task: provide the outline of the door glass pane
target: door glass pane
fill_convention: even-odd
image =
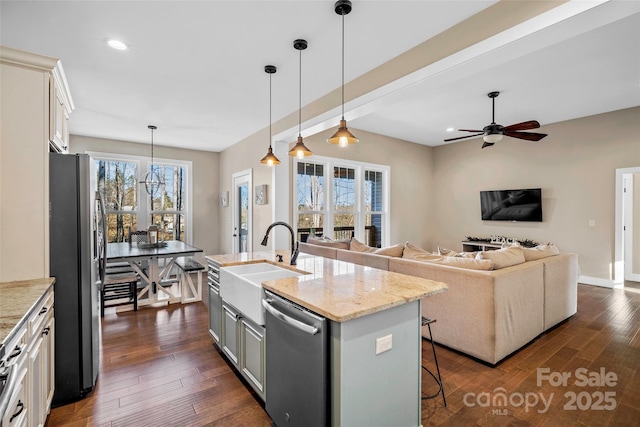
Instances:
[[[383,208],[383,176],[382,172],[376,171],[365,171],[364,192],[365,226],[365,236],[368,245],[375,247],[381,247],[381,242],[383,218],[382,212]]]
[[[355,169],[342,167],[334,167],[333,193],[334,197],[333,205],[334,213],[334,239],[347,239],[353,236],[355,221]]]
[[[247,252],[248,219],[249,203],[249,196],[248,198],[249,191],[248,184],[243,184],[238,187],[239,213],[238,223],[240,227],[238,235],[238,244],[239,252]]]

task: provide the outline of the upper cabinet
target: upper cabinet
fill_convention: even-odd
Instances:
[[[0,281],[22,280],[49,277],[49,150],[66,151],[69,113],[74,108],[59,59],[0,46],[0,110],[2,114],[2,125],[0,129],[0,205],[2,209],[0,228]]]
[[[74,108],[73,103],[61,62],[58,61],[51,74],[49,97],[50,104],[49,113],[50,122],[49,137],[52,151],[61,152],[68,152],[69,140],[69,118],[70,114]]]

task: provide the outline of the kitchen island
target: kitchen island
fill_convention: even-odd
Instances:
[[[447,284],[426,279],[385,271],[341,261],[303,254],[298,259],[296,266],[288,266],[287,255],[280,251],[272,252],[265,251],[246,254],[208,255],[207,260],[220,268],[237,265],[264,262],[303,273],[297,276],[262,282],[262,287],[329,320],[329,367],[330,389],[328,421],[331,426],[399,426],[415,427],[421,425],[421,332],[420,299],[447,290]],[[275,261],[278,254],[284,255],[283,263]],[[266,377],[265,382],[280,380]],[[269,402],[269,392],[263,397]]]

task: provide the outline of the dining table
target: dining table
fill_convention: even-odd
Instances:
[[[177,281],[171,277],[171,272],[177,259],[181,257],[188,257],[203,252],[203,250],[178,240],[160,242],[153,246],[133,244],[126,242],[107,243],[106,254],[106,263],[127,262],[140,277],[144,285],[138,293],[139,304],[153,304],[164,301],[159,300],[159,294],[162,293],[169,297],[165,301],[180,299],[171,290],[169,286]],[[145,294],[149,297],[145,300]]]

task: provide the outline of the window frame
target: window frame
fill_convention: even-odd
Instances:
[[[137,219],[137,225],[138,229],[143,230],[149,227],[152,214],[160,214],[164,213],[177,214],[177,211],[151,211],[151,197],[147,194],[144,185],[139,183],[149,170],[151,165],[151,161],[150,157],[137,155],[97,152],[87,152],[91,158],[93,162],[101,160],[104,161],[121,161],[125,162],[136,163],[138,176],[137,177],[137,202],[138,208],[135,212]],[[163,158],[154,157],[153,165],[172,166],[176,166],[185,168],[184,181],[185,190],[183,209],[185,224],[184,242],[191,245],[193,233],[192,194],[192,161]]]
[[[334,219],[336,211],[334,204],[334,179],[333,175],[334,167],[343,167],[355,170],[354,228],[354,237],[358,240],[365,243],[365,223],[367,214],[380,213],[383,217],[383,229],[381,235],[381,246],[390,246],[390,196],[389,192],[390,186],[390,166],[314,155],[313,158],[293,159],[293,184],[292,189],[293,193],[292,214],[294,229],[297,235],[298,227],[298,215],[318,213],[325,215],[323,223],[323,233],[328,236],[334,236]],[[323,165],[324,193],[324,211],[299,211],[297,202],[298,192],[298,163],[313,163]],[[382,172],[382,211],[365,212],[364,207],[365,199],[364,190],[365,171]]]

